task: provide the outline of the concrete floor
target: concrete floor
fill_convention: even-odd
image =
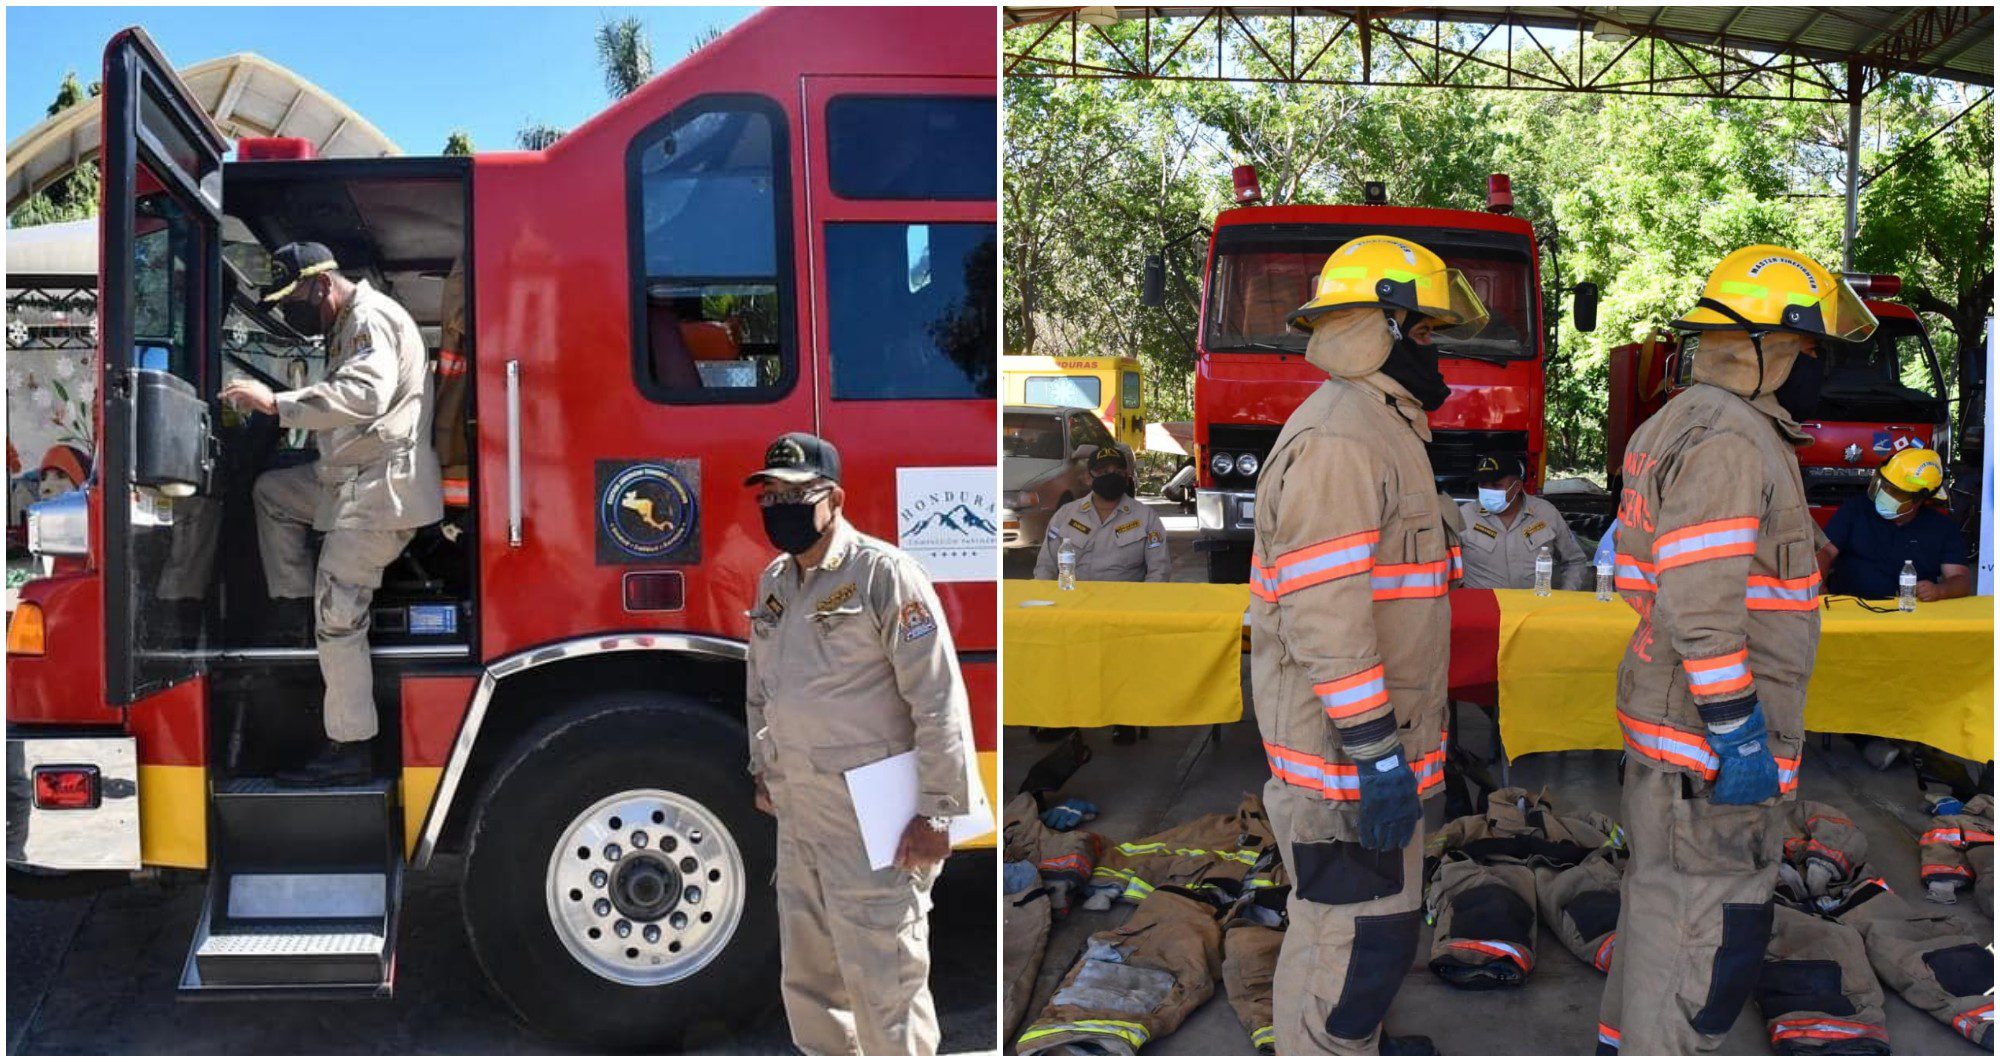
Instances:
[[[1066,792],[1097,802],[1102,816],[1089,826],[1113,842],[1134,840],[1203,814],[1234,809],[1244,792],[1259,792],[1268,775],[1255,725],[1247,718],[1221,728],[1220,741],[1211,741],[1209,728],[1157,728],[1134,746],[1113,746],[1106,730],[1087,735],[1096,757],[1073,778]],[[1391,1032],[1430,1034],[1444,1054],[1593,1054],[1598,1003],[1605,979],[1544,931],[1537,948],[1538,966],[1525,986],[1516,991],[1468,992],[1450,988],[1421,964],[1429,949],[1427,940],[1387,1017]],[[1872,868],[1905,897],[1921,898],[1915,838],[1928,821],[1909,770],[1873,771],[1841,739],[1823,751],[1817,738],[1809,745],[1800,796],[1843,808],[1868,833]],[[1533,789],[1550,787],[1559,807],[1617,812],[1616,752],[1593,751],[1534,755],[1512,764],[1511,783]],[[1147,1046],[1147,1054],[1251,1054],[1247,1035],[1218,989],[1217,996],[1197,1010],[1177,1033]],[[1031,1022],[1075,960],[1089,935],[1122,924],[1133,908],[1121,903],[1108,912],[1076,911],[1054,929],[1028,1017]],[[1897,1054],[1959,1055],[1980,1053],[1943,1025],[1892,995],[1886,1008],[1891,1042]],[[1202,579],[1202,557],[1191,548],[1192,521],[1161,504],[1157,509],[1168,521],[1176,581]],[[1008,792],[1048,747],[1034,742],[1025,728],[1007,727],[1002,738],[1005,785]],[[1770,1054],[1762,1021],[1753,1004],[1747,1008],[1721,1049],[1729,1054]],[[1481,712],[1467,711],[1459,717],[1465,748],[1489,749],[1492,729]],[[1945,910],[1966,918],[1990,943],[1994,926],[1970,901]],[[1244,699],[1250,702],[1246,659]]]
[[[575,1046],[534,1034],[489,989],[464,936],[458,900],[459,860],[446,855],[429,870],[406,878],[396,997],[382,1001],[298,1002],[179,1002],[175,990],[203,897],[200,881],[120,888],[79,900],[7,900],[7,1053],[11,1054],[437,1054],[571,1054]],[[998,1019],[994,989],[997,955],[992,857],[982,853],[955,856],[933,893],[931,978],[947,1053],[992,1052]],[[776,992],[769,1010],[739,1026],[690,1029],[687,1053],[770,1055],[793,1053]]]

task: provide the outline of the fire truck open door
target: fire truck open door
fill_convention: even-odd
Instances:
[[[99,325],[101,364],[102,437],[96,475],[104,549],[107,694],[112,703],[128,704],[201,673],[208,586],[199,561],[212,561],[216,531],[211,408],[220,322],[221,162],[227,143],[142,30],[133,28],[114,36],[105,52],[102,107],[102,184]]]

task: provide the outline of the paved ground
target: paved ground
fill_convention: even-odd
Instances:
[[[1203,814],[1231,810],[1245,792],[1259,791],[1268,774],[1252,720],[1221,727],[1220,742],[1210,742],[1208,728],[1154,728],[1149,739],[1125,748],[1111,745],[1106,731],[1090,735],[1096,758],[1073,778],[1068,792],[1094,800],[1104,814],[1092,827],[1114,842],[1135,839]],[[1520,991],[1466,992],[1452,989],[1421,965],[1427,941],[1390,1011],[1388,1025],[1394,1032],[1426,1032],[1446,1054],[1592,1054],[1603,977],[1545,933],[1537,948],[1538,968]],[[1815,739],[1809,748],[1800,794],[1844,808],[1868,834],[1872,866],[1902,895],[1920,898],[1915,838],[1927,821],[1909,772],[1877,773],[1861,762],[1844,740],[1823,751]],[[1512,766],[1511,783],[1532,788],[1550,787],[1562,807],[1617,812],[1615,752],[1576,752],[1527,756]],[[1248,1037],[1219,991],[1177,1033],[1147,1047],[1154,1054],[1249,1054]],[[1053,932],[1028,1018],[1040,1009],[1091,933],[1115,927],[1131,914],[1127,905],[1104,913],[1078,910]],[[1887,1008],[1891,1041],[1898,1054],[1977,1054],[1975,1049],[1929,1016],[1892,997]],[[1192,520],[1163,505],[1158,510],[1168,521],[1176,580],[1202,579],[1202,557],[1191,548]],[[1002,744],[1008,792],[1044,750],[1021,727],[1004,729]],[[1769,1045],[1754,1007],[1747,1009],[1722,1048],[1724,1054],[1769,1054]],[[1460,715],[1465,748],[1490,748],[1491,728],[1477,711]],[[1945,910],[1966,917],[1991,942],[1992,923],[1969,903]]]
[[[9,1053],[237,1053],[504,1054],[565,1052],[575,1049],[527,1031],[488,988],[464,937],[458,903],[458,861],[441,857],[430,871],[408,878],[396,998],[380,1002],[182,1003],[174,991],[201,903],[201,883],[118,889],[88,900],[36,901],[9,899],[7,906],[7,1047]],[[954,860],[936,890],[932,924],[933,984],[944,1033],[944,1051],[992,1051],[994,1042],[996,949],[991,858],[963,855]],[[692,1030],[687,1051],[717,1054],[789,1054],[783,1014],[774,1009],[742,1027]]]

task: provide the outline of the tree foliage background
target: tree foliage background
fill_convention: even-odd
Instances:
[[[1837,269],[1840,263],[1847,109],[1842,103],[1695,99],[1453,89],[1065,79],[1006,77],[1004,315],[1007,354],[1136,353],[1146,365],[1151,419],[1190,418],[1192,350],[1204,237],[1181,241],[1168,255],[1168,306],[1149,310],[1139,304],[1143,257],[1188,232],[1204,232],[1216,213],[1231,206],[1231,166],[1256,165],[1267,203],[1358,203],[1364,180],[1384,179],[1396,204],[1480,210],[1489,173],[1510,173],[1519,213],[1559,252],[1561,284],[1595,281],[1603,292],[1598,328],[1575,332],[1544,255],[1547,318],[1560,323],[1547,360],[1550,467],[1601,470],[1610,348],[1641,339],[1693,303],[1709,268],[1727,251],[1755,241],[1790,245]],[[1862,173],[1883,173],[1864,187],[1855,269],[1903,276],[1903,300],[1925,314],[1952,386],[1957,349],[1977,346],[1993,300],[1993,125],[1990,99],[1933,139],[1918,143],[1984,92],[1944,81],[1897,77],[1870,94],[1864,110]],[[1127,21],[1079,38],[1079,60],[1110,65],[1145,48],[1143,23]],[[1352,32],[1331,40],[1317,70],[1359,73],[1361,57]],[[1300,20],[1297,54],[1310,56],[1334,36],[1337,22]],[[1186,40],[1175,61],[1182,70],[1214,69],[1214,43]],[[1226,61],[1246,78],[1278,72],[1239,41]],[[1154,22],[1150,55],[1168,55],[1187,30]],[[1008,51],[1026,50],[1042,30],[1032,25],[1007,31]],[[1443,28],[1444,43],[1470,46],[1469,28]],[[1601,64],[1614,44],[1588,40],[1589,61]],[[1575,66],[1574,38],[1546,58]],[[1068,53],[1067,31],[1045,54]],[[1376,49],[1376,75],[1394,77]]]

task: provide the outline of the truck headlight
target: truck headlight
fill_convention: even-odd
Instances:
[[[1250,453],[1245,453],[1236,457],[1235,466],[1235,471],[1239,474],[1246,477],[1254,477],[1262,465],[1257,455]]]
[[[83,556],[88,553],[89,543],[87,494],[82,490],[74,490],[50,499],[29,505],[27,512],[27,534],[29,551],[39,556]]]
[[[1233,455],[1223,452],[1217,452],[1211,457],[1210,466],[1211,471],[1214,475],[1223,476],[1231,474],[1235,468],[1235,459]]]

